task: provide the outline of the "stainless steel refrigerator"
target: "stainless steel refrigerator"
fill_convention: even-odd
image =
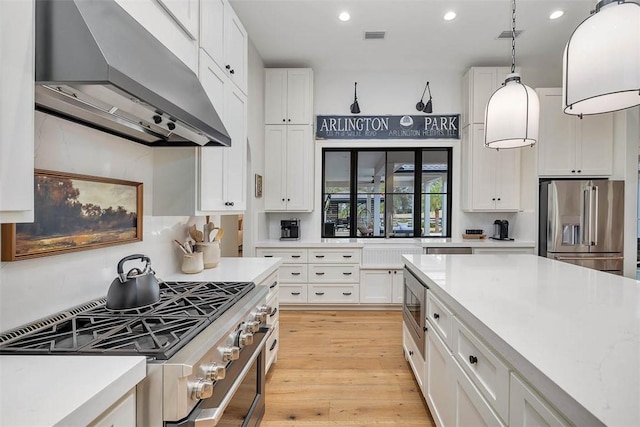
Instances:
[[[595,180],[553,180],[540,182],[539,239],[539,255],[585,267],[622,275],[623,271],[624,205],[624,182],[599,179]]]

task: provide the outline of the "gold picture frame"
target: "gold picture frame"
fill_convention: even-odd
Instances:
[[[257,174],[255,174],[255,197],[257,198],[261,198],[262,196],[263,184],[263,180],[261,175]]]
[[[2,236],[1,261],[15,261],[142,241],[143,231],[143,183],[100,177],[43,170],[36,170],[34,182],[34,223],[2,224]]]

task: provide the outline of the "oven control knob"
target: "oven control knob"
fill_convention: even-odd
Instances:
[[[204,373],[205,378],[210,381],[215,381],[224,379],[226,374],[226,370],[225,366],[214,363],[202,365],[202,369]]]
[[[239,358],[240,352],[240,348],[236,346],[231,346],[223,349],[223,359],[225,362],[237,360]]]
[[[191,394],[191,398],[197,400],[202,399],[206,399],[212,396],[213,392],[213,382],[205,380],[201,378],[199,378],[190,384]]]
[[[253,334],[248,332],[240,332],[238,338],[239,347],[242,348],[246,346],[251,345],[253,342]]]
[[[271,308],[267,305],[262,305],[262,306],[258,308],[255,316],[255,320],[260,322],[262,324],[266,323],[268,314],[271,312]]]
[[[246,322],[246,331],[253,333],[258,332],[260,326],[260,322],[255,320],[250,321]]]

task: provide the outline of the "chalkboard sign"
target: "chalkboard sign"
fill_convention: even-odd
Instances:
[[[320,140],[333,139],[415,139],[419,140],[426,139],[459,139],[459,132],[460,114],[450,114],[449,115],[403,116],[382,115],[378,116],[317,116],[316,139]]]

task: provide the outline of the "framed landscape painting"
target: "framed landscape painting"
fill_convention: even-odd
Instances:
[[[129,181],[41,170],[36,170],[34,182],[34,223],[2,224],[2,246],[1,255],[2,261],[13,261],[134,242],[142,240],[143,196],[143,184]]]

